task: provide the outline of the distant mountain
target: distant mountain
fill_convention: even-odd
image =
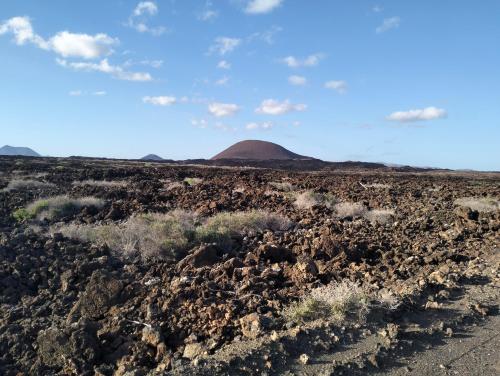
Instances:
[[[155,154],[149,154],[140,159],[142,160],[153,161],[163,161],[163,158]]]
[[[229,159],[261,160],[313,160],[314,158],[299,155],[292,152],[277,144],[269,142],[256,140],[244,140],[233,145],[211,158],[212,160]]]
[[[40,157],[42,156],[33,150],[27,147],[15,147],[7,145],[6,145],[0,148],[0,155],[15,156],[27,156],[36,157]]]

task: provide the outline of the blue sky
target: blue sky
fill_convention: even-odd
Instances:
[[[495,0],[397,0],[393,1],[289,0],[140,0],[74,1],[1,0],[0,11],[0,144],[31,147],[43,155],[64,156],[77,155],[128,158],[137,158],[152,152],[172,159],[209,158],[232,143],[245,139],[260,139],[278,143],[296,152],[332,161],[357,160],[455,168],[500,170],[500,2]]]

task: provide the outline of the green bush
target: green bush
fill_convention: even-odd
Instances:
[[[101,208],[104,204],[103,200],[91,197],[77,198],[74,199],[67,196],[56,196],[45,199],[34,201],[23,209],[18,210],[13,213],[14,218],[22,220],[37,218],[40,219],[56,219],[75,214],[84,207]]]

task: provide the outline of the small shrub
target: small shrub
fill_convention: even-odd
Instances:
[[[245,188],[243,187],[237,187],[233,189],[232,193],[243,193],[245,192]]]
[[[86,180],[82,181],[75,181],[71,184],[74,186],[86,186],[86,185],[98,187],[124,187],[128,184],[127,183],[126,181],[111,181],[101,180],[103,181],[95,180]]]
[[[291,192],[295,190],[295,188],[291,183],[287,182],[270,182],[269,185],[279,191],[284,192]]]
[[[7,191],[27,189],[31,189],[35,188],[39,189],[49,187],[54,187],[54,184],[28,179],[25,180],[21,179],[12,179],[8,184],[2,191]]]
[[[22,222],[32,218],[31,214],[26,210],[26,209],[22,208],[13,212],[12,217],[18,222]]]
[[[237,212],[233,213],[229,212],[221,213],[207,219],[205,223],[197,229],[197,238],[202,242],[213,242],[224,243],[232,237],[237,235],[244,236],[242,235],[254,236],[258,233],[266,229],[274,231],[279,230],[284,230],[289,228],[291,224],[289,220],[282,216],[262,211],[255,210],[247,212]]]
[[[334,205],[334,209],[337,216],[341,218],[358,218],[362,217],[366,212],[366,207],[359,203],[353,203],[345,202]]]
[[[88,197],[72,199],[67,196],[56,196],[50,198],[38,200],[29,204],[25,209],[20,209],[13,213],[14,218],[21,220],[31,219],[35,218],[42,219],[46,218],[49,219],[56,219],[75,214],[75,213],[79,211],[84,207],[101,208],[104,204],[103,200],[92,197]]]
[[[99,226],[87,225],[78,225],[72,224],[54,228],[52,232],[61,232],[64,236],[94,243],[106,244],[109,248],[126,256],[140,255],[143,259],[168,259],[175,258],[177,252],[185,249],[194,238],[195,218],[194,214],[180,210],[175,210],[166,214],[144,214],[131,216],[124,224]]]
[[[185,178],[184,181],[185,182],[190,186],[195,186],[202,183],[204,181],[200,178],[192,177],[187,177],[189,178]]]
[[[391,188],[391,185],[382,183],[372,183],[370,184],[360,184],[365,188],[383,189],[387,189]]]
[[[334,206],[337,200],[330,194],[317,193],[312,191],[306,191],[296,195],[294,205],[299,209],[309,209],[315,206],[321,205],[330,208]]]
[[[171,190],[179,188],[182,188],[183,186],[183,184],[179,182],[170,182],[172,183],[168,183],[166,187],[167,190]]]
[[[381,209],[376,209],[365,212],[364,217],[366,219],[372,223],[375,224],[385,224],[389,222],[390,222],[394,215],[394,211],[393,210]]]
[[[285,317],[291,321],[301,323],[318,319],[332,320],[339,323],[344,321],[349,318],[364,319],[369,311],[370,305],[370,299],[368,294],[358,285],[349,281],[345,281],[340,283],[334,283],[314,289],[300,301],[293,304],[287,308],[284,312]]]
[[[492,212],[500,210],[500,201],[492,197],[483,197],[479,198],[471,197],[465,197],[467,198],[462,198],[455,200],[455,205],[461,206],[463,207],[467,207],[473,210],[483,213]]]
[[[111,249],[126,256],[138,255],[145,259],[176,259],[186,250],[203,242],[215,242],[222,246],[228,245],[234,235],[253,235],[266,229],[277,230],[287,228],[291,223],[285,218],[277,215],[259,211],[249,212],[221,213],[209,218],[203,223],[193,213],[180,210],[175,210],[166,214],[144,214],[132,216],[125,223],[100,226],[71,224],[53,228],[52,232],[59,232],[68,237],[101,244],[106,244]]]

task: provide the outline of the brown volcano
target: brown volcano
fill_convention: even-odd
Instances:
[[[256,140],[244,140],[233,145],[211,158],[212,160],[227,159],[238,159],[261,160],[295,160],[299,159],[304,160],[312,160],[313,158],[299,155],[292,152],[275,143]]]

